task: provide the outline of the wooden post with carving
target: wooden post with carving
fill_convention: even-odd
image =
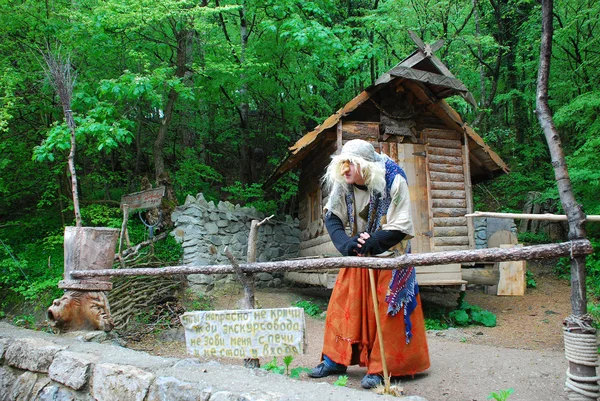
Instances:
[[[64,237],[64,280],[60,281],[58,287],[65,290],[64,296],[54,301],[47,311],[47,316],[52,327],[60,332],[65,332],[83,330],[96,330],[111,331],[114,326],[110,313],[109,303],[104,292],[112,289],[112,284],[109,277],[78,278],[74,280],[69,273],[74,270],[85,270],[83,271],[112,269],[119,229],[91,227],[66,227]]]

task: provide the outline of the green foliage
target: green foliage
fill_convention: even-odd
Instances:
[[[219,201],[219,194],[215,188],[215,184],[223,181],[223,176],[213,167],[201,162],[198,158],[193,149],[185,149],[184,156],[180,161],[178,170],[174,175],[174,188],[179,197],[183,198],[189,194],[195,196],[199,193],[203,193],[206,200]],[[183,199],[178,199],[182,203]]]
[[[596,302],[588,302],[587,307],[587,313],[591,315],[593,319],[592,324],[597,330],[600,329],[600,303]]]
[[[120,230],[123,220],[123,215],[119,208],[103,204],[90,204],[81,208],[82,221],[84,226],[97,227],[119,228]]]
[[[600,298],[600,240],[594,239],[590,239],[594,252],[586,257],[586,269],[587,275],[586,282],[588,290],[595,298]]]
[[[449,313],[449,317],[455,325],[462,326],[468,326],[471,321],[471,320],[466,310],[461,309],[457,309],[457,310],[452,311]]]
[[[533,272],[529,271],[531,270],[526,270],[526,288],[537,288],[537,285]]]
[[[546,244],[551,242],[550,238],[546,234],[541,232],[539,233],[532,233],[527,231],[518,233],[518,239],[519,243],[532,244]]]
[[[291,369],[289,374],[290,378],[300,378],[300,375],[303,373],[309,372],[311,370],[310,368],[302,367],[297,367]]]
[[[290,200],[298,195],[298,191],[299,175],[291,172],[284,176],[279,179],[273,186],[273,191],[278,195],[279,203],[284,204],[290,201]]]
[[[290,365],[294,359],[293,356],[289,355],[288,356],[284,356],[283,361],[285,365],[285,374],[288,375],[289,375],[289,371]]]
[[[594,252],[586,257],[586,285],[588,293],[595,299],[600,298],[600,240],[591,237],[590,241],[594,250]],[[571,274],[571,259],[568,257],[564,257],[559,259],[554,269],[555,273],[561,278],[568,280],[570,280]]]
[[[268,371],[279,374],[284,374],[289,376],[292,378],[300,378],[301,373],[310,371],[310,369],[303,367],[298,367],[290,369],[291,364],[294,360],[293,356],[289,355],[283,358],[284,365],[278,365],[277,357],[273,357],[271,361],[265,364],[262,368]]]
[[[19,252],[13,254],[13,250],[5,243],[0,252],[0,301],[1,305],[12,304],[27,304],[33,306],[37,310],[43,309],[51,304],[52,300],[61,296],[62,291],[58,289],[57,284],[62,277],[62,244],[53,247],[45,246],[40,243],[28,244]]]
[[[571,270],[570,258],[566,257],[561,257],[557,262],[554,268],[554,271],[560,279],[570,280],[570,268]]]
[[[425,324],[426,330],[444,330],[448,328],[450,321],[447,315],[448,311],[443,307],[435,303],[425,302],[423,305],[423,310],[425,317]]]
[[[273,359],[269,362],[265,364],[262,368],[270,372],[280,374],[284,374],[286,369],[285,370],[285,366],[278,366],[277,357],[273,357]]]
[[[109,152],[115,149],[121,144],[130,144],[133,138],[133,134],[126,128],[132,124],[128,120],[122,121],[117,121],[97,120],[107,117],[111,110],[102,108],[102,105],[97,105],[95,108],[89,111],[86,117],[73,116],[76,125],[75,136],[77,144],[92,138],[96,141],[94,145],[97,151],[104,151]],[[41,145],[34,147],[33,152],[33,159],[39,162],[46,161],[55,161],[57,153],[63,155],[67,154],[71,146],[70,130],[65,122],[60,123],[56,122],[47,132],[47,135]]]
[[[600,162],[600,122],[597,117],[600,112],[600,92],[592,91],[578,96],[558,110],[554,117],[555,124],[562,130],[571,135],[573,139],[567,138],[567,145],[573,149],[572,153],[568,155],[567,160],[571,182],[578,201],[583,203],[587,214],[600,214],[600,200],[597,195],[600,190],[600,173],[596,167]]]
[[[40,228],[40,238],[35,238],[36,231],[30,231],[43,225],[43,221],[33,219],[24,221],[19,225],[3,230],[4,238],[0,240],[0,301],[14,303],[27,303],[34,306],[38,309],[44,308],[51,303],[52,299],[59,297],[62,291],[57,288],[58,281],[62,278],[63,270],[63,245],[62,236],[55,232],[44,233]],[[23,230],[27,230],[34,235],[26,242],[23,237]]]
[[[276,202],[272,200],[265,200],[265,194],[261,184],[254,183],[249,185],[247,184],[243,184],[239,181],[236,181],[233,185],[221,188],[223,191],[230,193],[228,200],[232,203],[240,203],[248,207],[253,207],[258,211],[267,214],[272,214],[276,212],[277,206]]]
[[[333,383],[334,386],[340,386],[344,387],[347,386],[348,378],[348,376],[346,375],[340,375],[337,380],[334,382]]]
[[[211,296],[204,294],[197,294],[189,290],[187,290],[183,299],[184,308],[188,311],[197,311],[214,310],[214,300]]]
[[[313,300],[299,300],[292,305],[304,309],[305,313],[313,317],[321,317],[324,310],[324,307],[322,303],[318,303]]]
[[[513,387],[508,389],[501,390],[497,392],[492,392],[488,395],[488,399],[491,399],[497,401],[506,401],[514,391]]]
[[[169,235],[163,240],[156,242],[154,246],[154,256],[157,260],[162,261],[166,265],[180,265],[183,257],[183,248],[181,244],[175,240],[174,236]]]
[[[117,227],[121,215],[96,201],[118,201],[121,194],[134,192],[141,176],[153,177],[161,155],[180,202],[189,194],[203,193],[208,200],[228,199],[270,214],[277,212],[296,213],[294,202],[298,195],[298,176],[292,172],[267,189],[259,185],[288,154],[288,146],[319,124],[415,49],[406,29],[413,29],[427,44],[443,38],[446,44],[435,53],[473,94],[480,107],[474,109],[458,96],[446,100],[460,112],[464,121],[477,121],[477,131],[508,165],[512,173],[473,186],[475,210],[521,212],[529,191],[537,191],[560,211],[560,203],[548,151],[534,114],[539,46],[540,4],[528,0],[493,3],[462,1],[302,2],[289,0],[256,2],[229,1],[217,7],[211,2],[108,0],[80,3],[62,2],[0,2],[0,133],[0,216],[3,226],[17,222],[31,241],[13,236],[14,227],[5,227],[0,234],[17,256],[11,268],[1,255],[4,271],[18,282],[2,282],[2,297],[33,297],[50,290],[43,282],[60,277],[54,269],[60,258],[52,256],[52,269],[40,257],[71,218],[70,182],[66,167],[70,136],[54,92],[45,79],[36,49],[45,49],[48,43],[57,43],[71,58],[77,74],[72,106],[77,128],[77,170],[85,224]],[[600,214],[600,161],[598,55],[592,50],[600,33],[600,2],[555,1],[556,21],[549,97],[564,148],[575,195],[588,214]],[[133,243],[147,237],[147,230],[137,222],[130,220],[129,229]],[[178,260],[178,249],[172,244],[156,252],[162,259]],[[523,233],[522,241],[533,243],[549,241]],[[591,261],[591,288],[596,288],[596,266]],[[600,225],[588,224],[590,234],[600,236]],[[26,284],[19,268],[38,286]],[[242,21],[249,27],[242,43]]]
[[[25,314],[27,315],[18,315],[14,317],[13,318],[12,324],[19,327],[23,327],[29,329],[34,329],[36,325],[36,320],[34,316],[29,314]]]
[[[470,304],[465,300],[466,292],[461,292],[458,302],[458,308],[455,310],[450,312],[448,316],[455,325],[462,326],[466,326],[472,324],[476,324],[483,325],[487,327],[492,327],[496,326],[496,316],[492,313]]]
[[[425,326],[426,330],[444,330],[448,328],[449,327],[447,323],[443,320],[438,318],[425,318]]]

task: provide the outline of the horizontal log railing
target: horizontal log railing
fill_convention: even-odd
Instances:
[[[487,212],[482,212],[476,211],[470,214],[466,214],[465,217],[487,217],[504,218],[508,218],[530,220],[562,221],[568,221],[567,216],[565,215],[557,215],[548,213],[538,214],[529,214],[509,213]],[[590,222],[600,222],[600,215],[586,215],[585,219]]]
[[[246,273],[314,270],[342,268],[369,268],[381,270],[388,270],[411,266],[420,266],[472,262],[493,262],[546,259],[567,256],[587,255],[592,253],[593,249],[589,240],[582,239],[560,243],[529,246],[520,248],[491,248],[472,250],[450,251],[420,254],[408,254],[393,258],[359,257],[343,257],[291,260],[271,262],[240,264],[241,270]],[[173,266],[158,268],[113,269],[93,270],[73,270],[70,274],[72,279],[89,278],[101,276],[136,276],[147,275],[151,276],[181,274],[222,274],[235,273],[233,266],[229,265],[207,265],[203,266]]]

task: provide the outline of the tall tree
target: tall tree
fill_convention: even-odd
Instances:
[[[568,377],[566,385],[569,390],[577,393],[578,399],[597,400],[600,395],[597,385],[590,386],[590,382],[597,382],[596,371],[597,360],[596,331],[591,324],[591,319],[587,313],[586,286],[586,255],[571,256],[571,293],[572,315],[565,320],[565,349],[569,363]],[[559,134],[554,124],[550,108],[548,104],[548,91],[552,50],[553,24],[553,0],[542,0],[542,35],[540,55],[536,109],[539,122],[544,132],[551,156],[561,201],[569,222],[569,240],[586,239],[585,216],[582,207],[575,199],[572,188]],[[594,340],[590,345],[589,339]]]

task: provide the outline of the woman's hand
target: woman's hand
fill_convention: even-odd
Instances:
[[[358,244],[358,256],[366,256],[370,250],[370,248],[368,245],[368,241],[370,237],[371,237],[369,233],[365,232],[364,232],[359,235],[357,240]]]

